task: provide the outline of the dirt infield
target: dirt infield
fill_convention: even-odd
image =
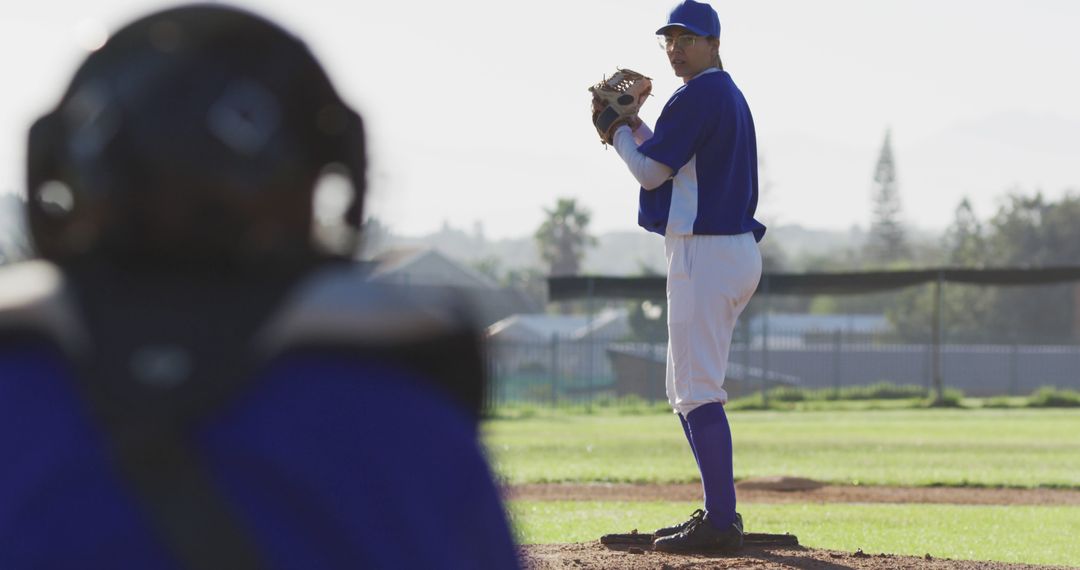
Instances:
[[[598,540],[586,543],[534,545],[521,546],[521,555],[524,567],[531,570],[595,569],[658,570],[751,569],[762,570],[785,569],[846,570],[851,569],[1026,570],[1056,568],[1060,567],[970,561],[900,556],[878,553],[842,552],[795,547],[769,548],[746,548],[736,557],[667,554],[625,545],[602,545]],[[1080,505],[1080,490],[931,487],[927,488],[818,485],[805,480],[759,481],[744,481],[738,485],[738,501],[748,503],[918,503],[996,505]],[[648,485],[616,484],[544,484],[515,486],[505,489],[506,498],[517,500],[672,501],[696,501],[701,499],[700,484]]]
[[[853,553],[801,548],[744,549],[737,557],[668,554],[638,549],[631,551],[629,547],[611,547],[594,542],[575,544],[530,545],[519,547],[524,568],[531,570],[598,569],[651,570],[689,570],[740,569],[773,570],[809,569],[818,570],[886,570],[909,569],[949,570],[1028,570],[1058,568],[1062,567],[966,561],[857,552]]]

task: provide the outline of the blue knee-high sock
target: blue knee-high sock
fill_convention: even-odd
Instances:
[[[719,403],[710,403],[696,408],[688,414],[686,419],[701,474],[705,499],[705,510],[711,523],[717,528],[725,529],[735,521],[736,501],[733,473],[733,452],[730,428],[726,416],[723,405]]]
[[[700,463],[697,452],[694,446],[693,438],[692,438],[689,425],[685,417],[679,412],[678,416],[686,438],[700,470]]]

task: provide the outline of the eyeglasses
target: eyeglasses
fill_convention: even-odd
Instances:
[[[684,50],[693,46],[700,37],[701,36],[689,35],[684,34],[676,37],[660,35],[657,36],[657,40],[660,47],[666,51],[671,51],[675,48],[682,49]]]

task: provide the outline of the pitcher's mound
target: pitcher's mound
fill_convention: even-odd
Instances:
[[[931,570],[1065,570],[1054,567],[979,561],[962,561],[943,559],[928,555],[916,557],[874,553],[819,550],[796,546],[763,547],[747,546],[735,556],[700,554],[673,554],[656,552],[644,547],[625,544],[613,545],[593,541],[588,543],[529,545],[521,546],[519,551],[523,568],[527,570],[726,570],[730,569],[781,570],[803,569],[826,570],[885,570],[908,569]]]
[[[736,485],[737,489],[744,490],[778,491],[783,492],[794,492],[815,490],[826,486],[822,483],[811,479],[799,477],[778,476],[749,479],[740,481]]]

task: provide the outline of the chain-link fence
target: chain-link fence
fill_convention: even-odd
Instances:
[[[814,290],[785,294],[758,293],[740,320],[731,350],[725,385],[733,399],[767,387],[788,386],[812,390],[879,390],[886,383],[902,391],[928,396],[948,387],[976,397],[1026,395],[1044,386],[1080,391],[1080,283],[1059,277],[1046,285],[1010,285],[951,283],[937,278],[864,293],[816,294]],[[664,401],[666,350],[662,315],[653,315],[653,323],[640,324],[642,298],[655,298],[656,282],[649,282],[650,294],[623,291],[604,299],[604,287],[592,284],[596,294],[586,305],[607,307],[603,328],[584,326],[567,334],[491,336],[487,347],[491,375],[490,406],[514,402],[553,403],[590,403],[601,399],[634,396],[651,401]],[[625,326],[612,326],[613,319],[625,319]]]

